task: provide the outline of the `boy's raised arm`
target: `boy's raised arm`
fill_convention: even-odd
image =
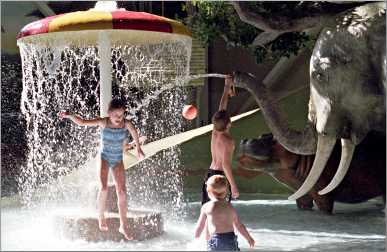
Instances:
[[[231,87],[233,83],[232,76],[225,78],[225,84],[223,93],[220,102],[218,111],[219,110],[227,110],[227,106],[229,97],[229,92],[230,94]]]

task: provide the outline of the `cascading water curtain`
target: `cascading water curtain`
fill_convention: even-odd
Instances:
[[[141,135],[147,136],[147,141],[153,141],[182,132],[182,123],[181,110],[186,99],[186,91],[183,87],[182,80],[186,80],[189,73],[190,47],[185,42],[177,41],[161,44],[116,46],[112,51],[113,69],[113,91],[116,95],[124,97],[128,102],[128,114],[139,130]],[[127,186],[129,198],[129,204],[141,207],[149,207],[156,208],[161,211],[168,210],[168,215],[172,217],[178,217],[182,215],[183,199],[183,180],[180,159],[180,147],[176,146],[163,151],[147,160],[129,169]]]
[[[27,125],[26,135],[28,140],[28,152],[26,166],[22,170],[19,180],[19,188],[25,204],[30,205],[40,201],[36,197],[61,201],[67,197],[74,197],[74,194],[68,194],[68,190],[75,189],[59,183],[55,183],[56,187],[47,188],[62,176],[82,167],[92,157],[96,155],[98,143],[98,129],[94,127],[80,127],[65,120],[60,120],[57,115],[60,110],[65,110],[86,118],[96,117],[99,113],[99,90],[98,83],[99,79],[97,49],[93,47],[80,47],[64,46],[57,44],[43,45],[19,44],[22,59],[23,79],[23,87],[21,109],[26,119]]]
[[[62,109],[86,118],[99,117],[99,58],[97,46],[64,46],[59,42],[47,45],[19,43],[23,66],[23,90],[21,108],[27,122],[28,156],[27,165],[23,168],[19,181],[20,189],[25,203],[30,204],[38,202],[34,197],[42,196],[46,199],[60,200],[75,200],[81,204],[85,201],[78,199],[82,190],[79,185],[84,183],[77,181],[78,185],[65,183],[59,178],[75,170],[84,168],[85,164],[98,154],[99,130],[95,127],[79,127],[67,120],[61,121],[56,114]],[[184,41],[167,42],[169,43],[138,45],[113,45],[111,53],[112,57],[113,95],[125,98],[128,102],[127,112],[132,121],[139,130],[141,135],[147,136],[149,142],[182,132],[182,123],[181,110],[187,95],[183,87],[184,81],[188,80],[191,45]],[[129,199],[129,206],[142,206],[166,210],[174,216],[181,215],[183,195],[183,183],[179,157],[181,149],[177,146],[164,151],[128,170],[127,184]],[[96,180],[96,173],[82,179],[86,182]]]

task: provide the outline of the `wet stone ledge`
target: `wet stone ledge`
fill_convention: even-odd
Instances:
[[[60,216],[56,216],[54,220],[55,229],[58,230],[60,236],[71,240],[80,239],[90,242],[107,241],[126,241],[123,235],[118,231],[120,222],[119,221],[119,215],[116,213],[107,213],[106,218],[108,227],[108,231],[100,231],[98,225],[98,220],[97,216],[94,217],[78,215]],[[161,213],[155,212],[135,210],[129,210],[127,216],[128,229],[134,240],[147,240],[158,236],[163,233],[163,222]]]

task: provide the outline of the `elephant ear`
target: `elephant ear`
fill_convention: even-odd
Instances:
[[[240,152],[242,155],[246,155],[254,158],[260,160],[267,160],[271,158],[272,148],[275,142],[275,141],[272,134],[271,133],[269,134],[265,134],[261,135],[258,139],[243,139],[240,143]]]

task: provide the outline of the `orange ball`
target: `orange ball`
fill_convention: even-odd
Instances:
[[[196,107],[192,105],[185,105],[182,112],[183,117],[188,120],[194,120],[192,119],[196,118],[198,112]]]

